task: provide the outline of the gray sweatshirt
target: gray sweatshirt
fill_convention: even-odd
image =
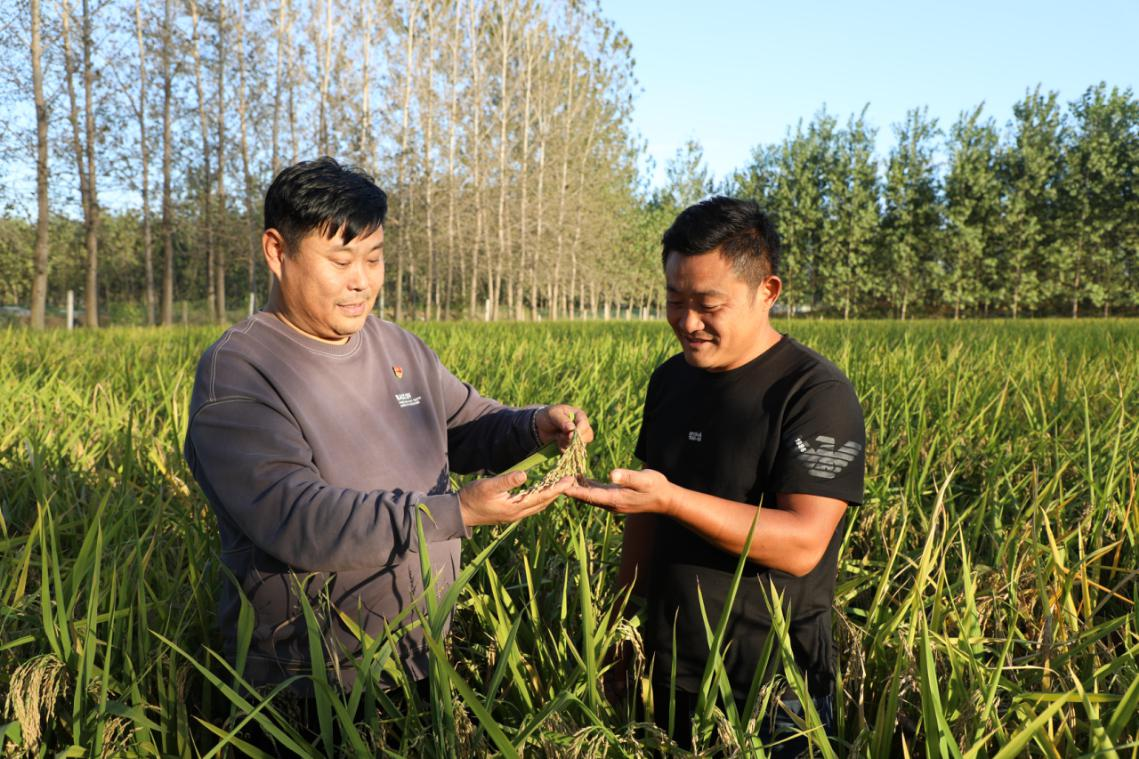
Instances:
[[[536,446],[531,409],[511,409],[484,397],[451,374],[419,338],[392,324],[373,317],[343,345],[326,344],[301,335],[270,314],[260,312],[225,332],[203,355],[197,368],[184,455],[218,519],[222,562],[251,603],[256,620],[244,675],[252,684],[272,684],[309,670],[308,639],[298,588],[303,587],[321,621],[329,677],[347,687],[355,676],[349,661],[361,645],[336,613],[344,612],[372,637],[384,637],[385,625],[414,603],[426,614],[415,517],[419,503],[431,513],[422,521],[432,570],[449,586],[459,567],[459,538],[468,534],[449,482],[450,471],[504,470]],[[235,658],[241,597],[227,579],[220,595],[219,622],[228,658]],[[422,631],[415,626],[402,637],[397,653],[412,678],[426,677],[426,652]],[[411,610],[399,627],[417,622],[418,614]],[[319,598],[325,589],[333,608],[330,614]]]

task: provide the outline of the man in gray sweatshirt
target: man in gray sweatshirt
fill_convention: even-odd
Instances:
[[[195,380],[184,455],[218,519],[222,562],[252,606],[255,624],[243,676],[257,686],[312,672],[301,592],[320,610],[324,592],[334,611],[320,615],[327,677],[347,688],[356,676],[350,661],[360,642],[336,612],[344,613],[372,637],[384,636],[386,625],[406,627],[419,619],[411,604],[425,610],[419,554],[426,550],[444,588],[454,579],[460,563],[460,541],[474,526],[515,521],[541,511],[570,485],[569,477],[549,489],[523,496],[510,493],[526,480],[522,472],[477,480],[452,493],[450,472],[502,471],[540,445],[555,439],[565,448],[574,433],[588,442],[594,437],[585,413],[564,404],[515,410],[484,397],[445,368],[431,349],[410,332],[370,315],[382,283],[385,194],[365,174],[325,158],[288,167],[275,178],[266,195],[263,253],[275,280],[267,308],[231,328],[201,356]],[[241,597],[232,582],[223,582],[218,619],[229,659],[235,659]],[[425,679],[427,654],[422,631],[414,626],[399,637],[398,655],[409,677]],[[417,541],[416,514],[421,514],[426,546]]]

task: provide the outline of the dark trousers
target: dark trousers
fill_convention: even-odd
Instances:
[[[801,731],[793,717],[803,718],[804,709],[797,697],[789,693],[769,706],[768,713],[759,720],[757,737],[767,749],[767,755],[773,759],[792,759],[808,755],[809,741],[804,735],[796,735]],[[674,724],[671,736],[681,748],[689,750],[693,749],[693,724],[698,698],[697,694],[677,689],[675,693]],[[653,683],[654,722],[668,733],[670,690],[668,684]],[[835,736],[834,703],[833,696],[828,693],[812,699],[829,740]],[[745,707],[742,699],[738,699],[735,706],[741,715]]]

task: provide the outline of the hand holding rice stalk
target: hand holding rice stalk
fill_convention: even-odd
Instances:
[[[588,464],[586,452],[587,443],[584,437],[575,430],[567,447],[559,456],[556,465],[535,485],[520,492],[521,496],[547,489],[565,477],[583,478],[588,475]],[[525,471],[549,461],[558,454],[558,445],[556,440],[548,443],[536,452],[506,471],[506,473],[517,471]],[[572,413],[569,421],[573,421]]]

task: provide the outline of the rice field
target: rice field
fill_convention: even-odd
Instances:
[[[241,728],[253,721],[299,755],[508,756],[627,756],[681,753],[626,705],[610,705],[599,688],[607,652],[618,640],[638,639],[638,628],[615,615],[620,519],[567,500],[512,528],[481,529],[464,546],[465,573],[423,621],[433,649],[431,693],[382,691],[367,677],[349,694],[318,690],[322,730],[316,741],[297,733],[280,693],[252,694],[238,685],[219,656],[213,599],[221,583],[213,518],[180,457],[194,364],[218,329],[0,333],[0,752],[16,756],[242,756]],[[867,500],[848,520],[836,596],[839,686],[837,743],[813,745],[819,756],[884,757],[1139,756],[1139,472],[1139,324],[1122,321],[784,323],[776,325],[834,360],[852,379],[866,411],[868,442]],[[415,327],[455,373],[508,404],[569,401],[589,411],[598,437],[587,453],[594,474],[631,463],[644,388],[652,367],[676,350],[664,325],[632,322],[426,325]],[[746,715],[712,708],[698,726],[700,754],[761,756]],[[366,641],[361,667],[396,671],[391,640]],[[454,614],[451,635],[439,634],[447,614]],[[760,707],[772,689],[756,693]]]

